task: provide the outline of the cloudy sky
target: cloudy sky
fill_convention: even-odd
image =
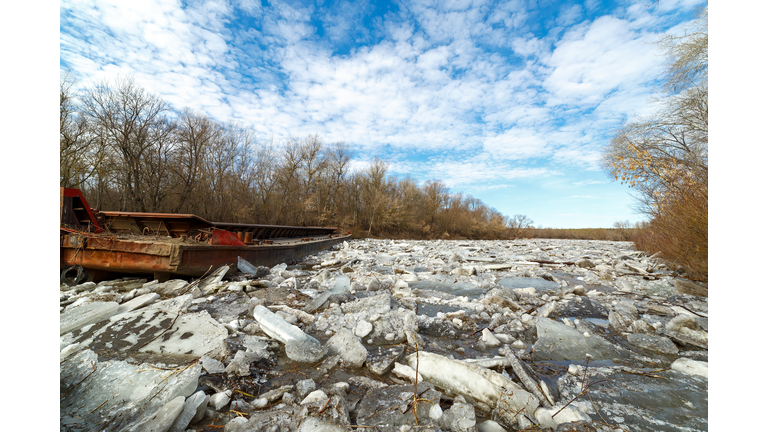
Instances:
[[[139,84],[179,109],[189,107],[221,120],[233,119],[252,126],[261,139],[317,134],[326,142],[345,141],[354,151],[354,166],[362,167],[375,156],[389,161],[391,174],[423,180],[441,179],[455,192],[473,195],[506,215],[525,214],[543,227],[609,227],[618,220],[641,220],[633,211],[630,189],[608,178],[598,165],[601,150],[622,120],[646,113],[664,63],[653,42],[664,32],[680,33],[701,2],[697,0],[635,0],[566,2],[523,0],[501,1],[286,2],[250,0],[179,1],[145,0],[61,0],[60,5],[60,66],[85,82],[132,75]]]

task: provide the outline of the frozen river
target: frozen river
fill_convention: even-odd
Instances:
[[[505,430],[608,431],[702,431],[708,429],[707,393],[708,321],[707,287],[690,281],[655,258],[636,251],[630,242],[540,240],[450,241],[355,240],[294,263],[259,269],[242,262],[200,281],[127,279],[61,287],[61,430],[202,430],[211,424],[228,431],[271,430],[398,430],[490,431]]]

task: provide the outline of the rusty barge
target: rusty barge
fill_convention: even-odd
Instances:
[[[76,189],[60,188],[60,236],[62,281],[79,282],[86,280],[97,281],[120,274],[134,274],[149,275],[162,281],[175,277],[199,277],[228,264],[231,272],[237,270],[238,256],[257,266],[273,266],[280,263],[289,263],[330,247],[350,238],[350,234],[339,234],[335,227],[308,227],[210,222],[195,215],[181,214],[98,211],[91,209],[81,192]]]

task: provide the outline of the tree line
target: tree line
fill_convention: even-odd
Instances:
[[[633,237],[638,248],[653,253],[657,252],[695,279],[707,279],[708,265],[708,8],[702,8],[683,36],[666,35],[659,42],[667,61],[663,87],[656,101],[656,109],[653,114],[627,123],[615,134],[603,157],[604,167],[614,178],[627,184],[635,191],[639,211],[647,215],[649,219]]]
[[[138,86],[133,79],[120,77],[77,90],[75,80],[65,73],[60,82],[60,186],[81,189],[92,207],[102,210],[194,214],[212,221],[301,226],[336,226],[362,236],[395,236],[415,238],[507,238],[519,234],[520,222],[533,222],[521,215],[509,218],[470,195],[454,193],[439,179],[420,184],[410,177],[399,179],[388,173],[388,163],[376,158],[362,169],[351,170],[352,151],[344,142],[325,143],[318,135],[282,140],[257,140],[251,128],[236,122],[221,122],[189,109],[175,110],[164,100]]]

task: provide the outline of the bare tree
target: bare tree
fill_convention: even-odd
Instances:
[[[231,121],[225,130],[224,141],[228,143],[225,148],[232,149],[230,164],[230,180],[226,196],[233,220],[237,222],[248,222],[254,219],[258,206],[258,199],[255,193],[257,185],[257,178],[256,155],[258,151],[255,147],[256,140],[253,130],[237,123]],[[226,216],[222,216],[219,220],[225,220]]]
[[[508,222],[508,227],[510,230],[512,238],[519,238],[523,236],[527,230],[533,227],[534,221],[529,218],[528,216],[520,214],[515,214]]]
[[[432,180],[424,183],[422,187],[425,195],[424,210],[425,219],[429,230],[434,231],[439,230],[440,214],[447,200],[448,188],[446,184],[439,180]]]
[[[271,139],[267,142],[261,143],[257,146],[255,154],[255,185],[256,193],[258,197],[256,217],[256,221],[262,223],[276,223],[274,208],[278,207],[272,203],[272,199],[276,196],[277,189],[276,172],[276,163],[277,157],[273,139]]]
[[[389,184],[387,176],[388,163],[376,157],[370,164],[364,173],[363,185],[362,189],[363,207],[368,228],[367,231],[371,234],[375,229],[385,228],[390,221],[388,217],[387,211],[390,206],[388,191]]]
[[[285,143],[283,147],[283,151],[279,166],[276,172],[276,179],[279,190],[280,198],[278,203],[273,202],[272,205],[278,205],[279,209],[278,216],[282,222],[280,223],[299,225],[304,221],[300,221],[304,192],[302,189],[301,168],[302,161],[301,152],[301,141],[295,138],[289,138]]]
[[[119,164],[119,180],[123,189],[127,194],[125,205],[141,211],[150,211],[144,192],[150,167],[147,162],[151,156],[150,148],[164,145],[166,135],[155,133],[154,128],[165,129],[167,124],[164,114],[169,111],[167,104],[157,96],[147,93],[130,78],[118,78],[113,83],[104,81],[92,87],[86,91],[82,100],[84,112],[92,123],[96,133],[104,139],[111,150],[115,151]]]
[[[349,163],[351,159],[351,153],[348,146],[343,142],[334,142],[326,151],[326,167],[322,181],[324,186],[323,191],[319,199],[320,216],[318,222],[321,225],[327,224],[338,218],[344,197],[340,194],[343,189],[343,184],[346,179],[349,168]]]
[[[77,99],[77,95],[74,89],[76,81],[67,72],[60,77],[60,187],[83,188],[88,181],[94,176],[105,155],[104,140],[93,132],[85,116],[80,115]]]
[[[201,113],[196,113],[186,107],[179,116],[176,122],[176,144],[172,171],[177,183],[174,212],[179,212],[183,209],[198,187],[202,185],[202,178],[205,172],[206,158],[214,157],[212,150],[214,143],[220,136],[220,126],[207,116]],[[206,182],[206,186],[210,186],[210,183]]]
[[[317,134],[309,136],[299,143],[300,158],[300,177],[302,181],[301,191],[303,192],[301,208],[301,220],[306,223],[311,224],[317,224],[322,207],[321,201],[322,197],[322,191],[320,185],[322,178],[322,174],[326,169],[328,165],[328,160],[324,150],[322,141]]]

